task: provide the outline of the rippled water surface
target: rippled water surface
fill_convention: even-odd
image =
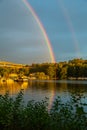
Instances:
[[[8,83],[4,82],[6,83],[0,83],[0,94],[5,94],[7,90],[8,91],[9,91],[10,96],[14,96],[13,97],[17,95],[20,91],[22,88],[24,91],[24,99],[26,103],[28,100],[32,100],[32,99],[37,101],[40,100],[44,99],[45,97],[49,98],[49,102],[52,103],[58,95],[59,96],[61,97],[63,101],[67,101],[70,97],[72,94],[77,93],[83,94],[84,96],[87,97],[87,85],[87,81],[81,81],[61,80],[55,81],[57,80],[31,80],[28,82],[14,82],[6,84]],[[86,100],[87,98],[86,99],[85,97],[85,102]]]

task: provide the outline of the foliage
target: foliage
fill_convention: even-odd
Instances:
[[[87,60],[79,59],[75,59],[71,60],[67,62],[66,61],[57,63],[53,63],[37,64],[33,64],[31,68],[30,69],[30,73],[44,72],[44,73],[50,77],[50,79],[80,79],[78,78],[82,79],[86,77],[87,77]]]
[[[65,62],[53,63],[47,63],[37,64],[33,64],[30,66],[26,65],[25,67],[21,68],[17,68],[3,67],[5,66],[0,67],[0,76],[5,77],[7,77],[8,79],[9,75],[9,74],[14,73],[18,74],[19,77],[24,76],[22,75],[29,76],[33,74],[35,74],[37,79],[39,78],[40,79],[49,79],[45,77],[47,76],[51,79],[80,79],[78,78],[83,79],[85,79],[85,76],[87,79],[87,60],[79,59],[74,59],[72,60],[71,60],[67,62],[63,61]]]
[[[72,95],[70,100],[64,103],[61,99],[60,97],[57,97],[53,104],[52,108],[49,111],[48,109],[48,105],[50,104],[46,103],[49,101],[47,99],[40,101],[34,102],[36,101],[28,101],[28,102],[25,106],[23,100],[23,91],[21,91],[17,96],[15,99],[9,96],[9,95],[8,91],[4,96],[0,95],[0,129],[3,130],[86,130],[87,128],[87,114],[84,109],[84,107],[87,107],[87,104],[83,104],[81,101],[81,95]]]
[[[51,79],[55,78],[56,73],[55,68],[55,66],[51,65],[50,65],[47,70],[47,73]]]

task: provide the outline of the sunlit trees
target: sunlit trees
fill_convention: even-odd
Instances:
[[[50,79],[55,79],[56,77],[56,70],[55,65],[50,65],[47,70],[47,75],[49,75]]]
[[[68,66],[67,73],[67,77],[75,77],[77,80],[80,76],[80,78],[83,77],[81,78],[87,77],[87,62],[85,60],[79,59],[73,59],[75,60],[69,61]]]
[[[87,78],[87,60],[79,59],[75,59],[71,60],[67,62],[63,61],[65,62],[54,63],[50,63],[34,64],[30,65],[32,66],[26,65],[24,68],[24,66],[21,68],[16,68],[16,67],[14,68],[1,66],[0,69],[0,74],[3,78],[3,76],[5,77],[9,77],[6,75],[12,74],[10,73],[15,73],[20,76],[20,77],[24,75],[27,76],[34,74],[35,74],[36,77],[34,78],[41,79],[47,79],[51,78],[49,79],[71,79],[69,78],[76,79]],[[49,78],[46,78],[48,76]]]
[[[5,71],[6,70],[2,67],[0,67],[0,75],[3,76]]]
[[[35,72],[35,77],[38,79],[49,79],[49,76],[45,75],[45,73],[43,72],[37,72],[36,74]]]

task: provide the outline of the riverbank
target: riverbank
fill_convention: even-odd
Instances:
[[[68,80],[87,80],[87,77],[68,77]]]

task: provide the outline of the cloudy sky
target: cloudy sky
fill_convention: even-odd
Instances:
[[[38,16],[46,31],[49,38],[51,42],[52,46],[55,56],[55,58],[57,62],[59,61],[68,60],[76,57],[87,58],[87,1],[85,0],[45,0],[47,1],[41,0],[27,0],[30,4]],[[51,61],[47,46],[46,45],[45,40],[37,23],[36,22],[29,9],[24,5],[23,0],[0,0],[0,59],[19,63],[24,63],[28,64],[40,62],[49,62]]]

